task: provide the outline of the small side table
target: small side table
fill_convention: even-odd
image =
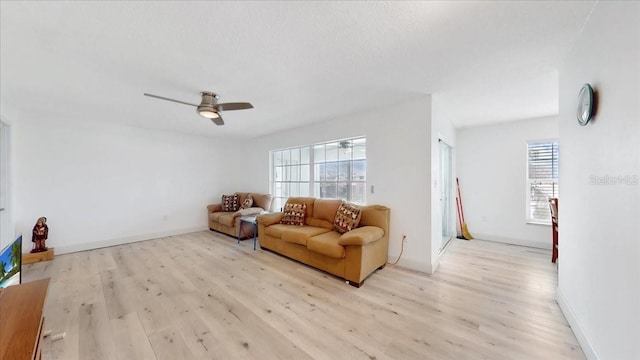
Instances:
[[[254,232],[253,233],[253,249],[256,250],[258,228],[256,216],[243,216],[239,218],[239,230],[237,243],[239,244],[242,237],[243,222],[244,223],[252,224]]]

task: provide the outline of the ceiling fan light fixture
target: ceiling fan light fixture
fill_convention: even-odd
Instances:
[[[144,93],[145,96],[147,96],[163,100],[179,103],[196,107],[199,115],[203,117],[212,120],[213,124],[220,126],[225,124],[219,112],[230,110],[240,110],[253,108],[253,105],[247,102],[239,102],[218,104],[219,95],[211,92],[201,92],[201,101],[199,105],[152,94]]]
[[[216,108],[218,95],[214,93],[208,92],[201,92],[202,100],[200,104],[197,109],[198,113],[202,116],[209,119],[219,118],[220,116]]]
[[[198,113],[202,116],[206,118],[211,119],[220,117],[220,116],[216,110],[212,108],[208,107],[198,107]]]
[[[345,149],[353,147],[352,143],[349,141],[341,141],[340,140],[339,145],[341,149]]]

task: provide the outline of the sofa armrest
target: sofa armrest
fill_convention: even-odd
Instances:
[[[259,215],[257,216],[257,220],[260,225],[269,226],[280,222],[283,216],[283,212],[278,212],[274,213],[270,213]]]
[[[368,244],[376,241],[380,239],[384,236],[384,232],[381,228],[374,226],[364,226],[362,227],[356,228],[343,234],[339,240],[339,244],[345,246],[351,245],[360,246]]]
[[[207,205],[207,208],[209,213],[218,212],[222,211],[222,204],[209,204],[211,205]]]

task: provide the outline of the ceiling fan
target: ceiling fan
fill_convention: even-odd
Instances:
[[[248,109],[253,108],[253,105],[247,102],[225,103],[218,103],[219,95],[212,92],[203,91],[201,94],[201,102],[199,105],[164,97],[146,93],[143,95],[151,97],[197,107],[197,111],[200,115],[213,121],[217,125],[224,125],[224,122],[220,114],[221,111],[236,110]]]

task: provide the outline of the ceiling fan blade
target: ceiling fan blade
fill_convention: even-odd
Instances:
[[[146,96],[147,96],[159,99],[164,100],[170,101],[187,105],[189,105],[197,107],[199,105],[195,104],[189,103],[173,99],[155,95],[146,93],[143,94]]]
[[[248,109],[253,108],[253,105],[249,103],[245,102],[239,102],[237,103],[225,103],[217,104],[216,107],[219,110],[224,111],[233,110],[237,110]]]
[[[213,118],[211,119],[215,124],[219,126],[224,125],[224,122],[221,116],[216,117],[218,118]]]

